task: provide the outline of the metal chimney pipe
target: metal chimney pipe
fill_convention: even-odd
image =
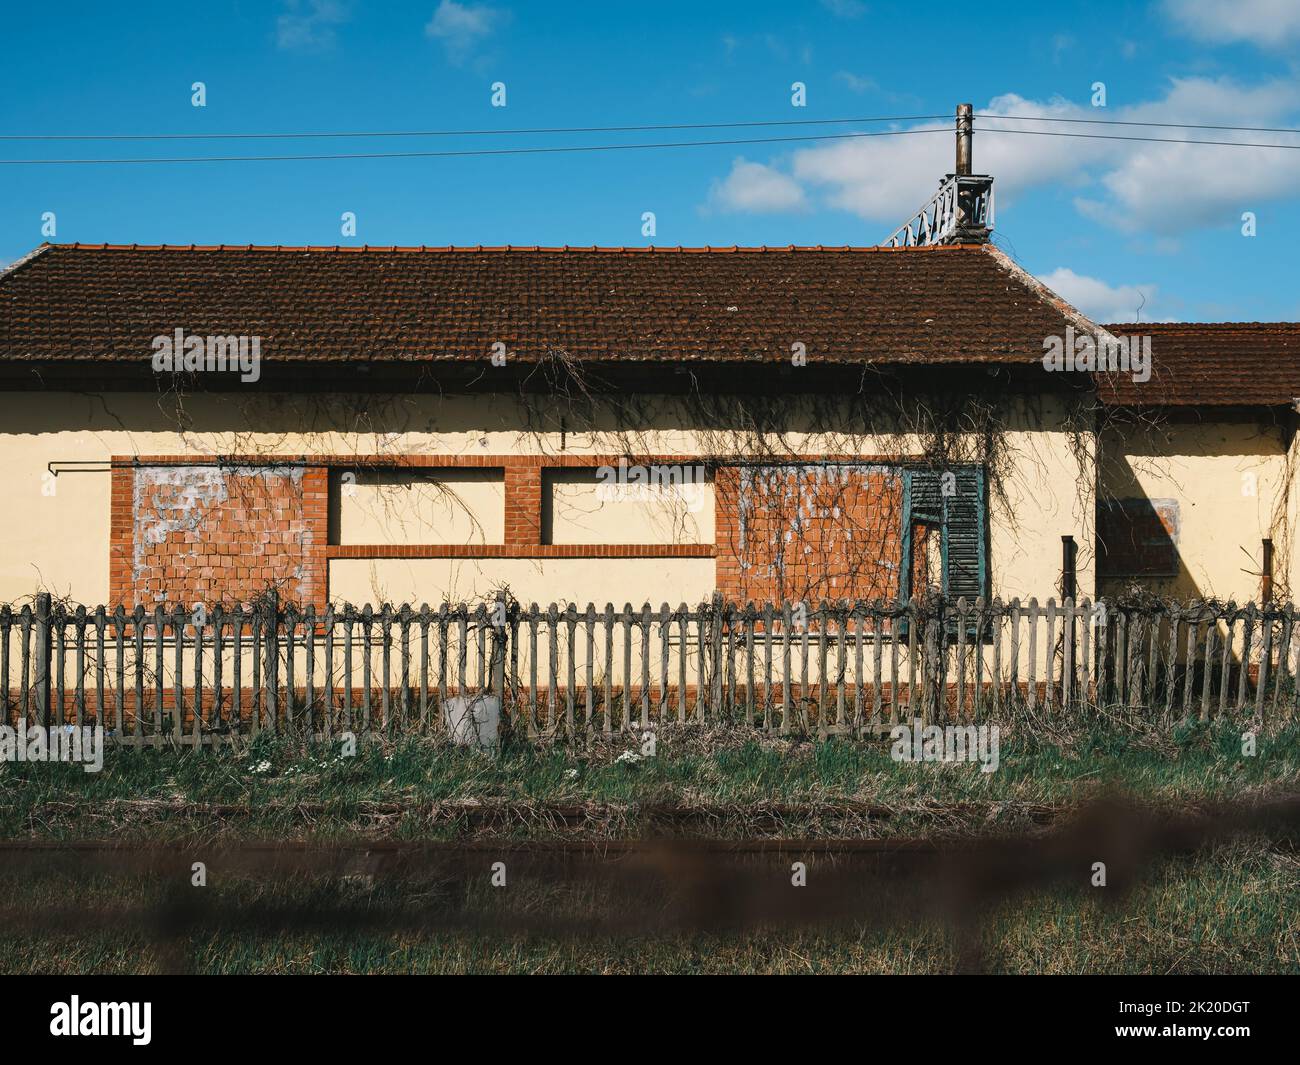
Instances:
[[[968,176],[972,174],[973,126],[973,105],[968,103],[958,105],[956,115],[956,168],[955,173],[959,176]]]

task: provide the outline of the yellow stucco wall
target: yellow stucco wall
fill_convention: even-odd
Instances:
[[[1263,539],[1271,536],[1275,545],[1275,578],[1280,596],[1296,586],[1294,551],[1290,550],[1290,523],[1278,519],[1295,508],[1289,492],[1291,476],[1285,435],[1279,426],[1256,422],[1217,420],[1194,422],[1165,420],[1144,427],[1112,426],[1102,433],[1099,489],[1103,498],[1173,499],[1179,503],[1178,543],[1179,574],[1169,578],[1143,578],[1142,584],[1153,591],[1183,599],[1212,597],[1242,603],[1259,597]],[[1103,591],[1116,592],[1128,581],[1117,579],[1103,582]]]
[[[688,456],[753,453],[752,441],[738,429],[698,430],[676,400],[648,398],[642,423],[629,428],[603,412],[578,429],[522,414],[516,400],[506,397],[204,395],[186,396],[180,415],[172,398],[141,394],[7,393],[0,397],[0,491],[19,520],[7,521],[0,539],[0,601],[15,601],[42,589],[92,605],[108,598],[109,478],[108,472],[46,474],[50,462],[105,463],[112,455],[151,454],[367,455],[648,454]],[[990,503],[990,563],[994,592],[1004,598],[1054,595],[1060,578],[1061,535],[1072,534],[1079,544],[1080,593],[1092,591],[1092,465],[1089,439],[1068,430],[1066,403],[1051,396],[1006,401],[1003,471]],[[713,589],[713,562],[708,559],[568,559],[539,561],[480,562],[335,560],[330,566],[331,598],[361,601],[381,592],[394,601],[437,602],[445,595],[460,597],[509,580],[520,598],[553,601],[677,602],[704,599]],[[792,400],[789,423],[774,449],[815,458],[827,455],[921,455],[924,443],[905,434],[881,436],[813,430]],[[712,516],[705,507],[680,534],[679,543],[712,536]],[[617,517],[587,515],[582,522],[599,532]],[[467,485],[465,496],[490,500],[493,489]],[[365,535],[365,519],[355,517],[350,535]],[[477,524],[480,529],[500,528],[495,513]]]
[[[474,601],[505,587],[522,603],[596,605],[599,610],[611,602],[619,610],[628,602],[638,607],[649,601],[656,610],[665,602],[674,608],[683,602],[694,605],[711,594],[714,577],[713,559],[504,559],[476,560],[426,559],[388,559],[366,560],[340,559],[330,562],[330,599],[350,603],[409,602]]]
[[[345,471],[334,483],[331,522],[334,544],[387,545],[409,543],[438,544],[500,544],[504,536],[504,478],[499,470],[472,470],[440,469],[425,471]]]

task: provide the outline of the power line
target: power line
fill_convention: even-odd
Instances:
[[[1194,129],[1245,132],[1264,132],[1300,134],[1300,129],[1289,127],[1260,127],[1128,120],[1070,118],[1021,115],[1002,115],[978,113],[972,116],[979,119],[1029,121],[1051,123],[1090,124],[1187,129]]]
[[[743,138],[606,145],[576,145],[443,151],[280,155],[35,159],[0,159],[0,166],[29,165],[181,164],[190,163],[325,161],[352,160],[484,157],[544,154],[563,154],[636,150],[832,141],[920,134],[951,133],[947,127],[761,138]],[[1147,137],[1134,135],[1074,133],[1062,131],[991,128],[983,127],[979,132],[986,135],[1023,135],[1152,143],[1284,149],[1297,150],[1300,144],[1288,144],[1200,139]]]
[[[1203,145],[1237,147],[1270,148],[1300,150],[1300,144],[1288,144],[1179,138],[1164,138],[1114,134],[1099,134],[1073,133],[1061,131],[983,128],[978,131],[982,134],[1000,135],[1004,134],[1019,135],[1049,136],[1082,139],[1098,139],[1155,143]]]
[[[917,121],[952,119],[952,115],[895,116],[676,124],[499,129],[430,130],[420,131],[375,131],[220,133],[126,134],[0,134],[0,141],[103,141],[305,139],[446,137],[499,135],[532,135],[628,132],[654,132],[676,130],[770,127]]]
[[[699,123],[496,129],[281,132],[130,134],[0,134],[0,141],[153,141],[396,138],[542,135],[777,127],[952,120],[952,114],[870,116],[818,119],[800,119]],[[1238,132],[1300,133],[1300,127],[1266,127],[1090,118],[1075,118],[1006,114],[976,113],[973,117],[985,120],[1162,128],[1212,130]]]
[[[922,129],[783,137],[597,145],[514,148],[418,152],[353,153],[296,155],[153,157],[65,159],[0,159],[0,165],[70,165],[235,162],[264,162],[467,157],[596,152],[647,149],[745,145],[854,139],[952,132],[946,128]]]

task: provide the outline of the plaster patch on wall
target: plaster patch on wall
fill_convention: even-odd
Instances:
[[[133,580],[141,579],[145,546],[163,544],[173,532],[196,532],[202,524],[209,509],[228,500],[228,493],[223,470],[211,467],[144,467],[135,471],[133,510],[135,522]],[[158,489],[163,487],[179,489],[169,500],[160,501]]]

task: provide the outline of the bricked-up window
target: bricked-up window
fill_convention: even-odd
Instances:
[[[904,479],[901,469],[886,465],[817,463],[721,468],[715,475],[717,542],[717,584],[723,595],[738,601],[766,602],[890,598],[897,594],[902,554]]]
[[[1180,569],[1177,543],[1179,528],[1179,504],[1173,499],[1126,498],[1106,501],[1098,506],[1098,575],[1104,577],[1176,577]]]
[[[908,469],[894,465],[817,463],[719,469],[716,474],[717,584],[724,596],[741,601],[806,601],[908,597],[919,583],[953,598],[988,595],[985,477],[981,467],[956,467],[950,470]]]
[[[134,466],[126,459],[114,459],[110,552],[110,602],[115,604],[190,608],[194,603],[248,605],[272,588],[283,603],[324,608],[326,583],[327,478],[325,469],[293,462],[243,466],[205,462]]]

